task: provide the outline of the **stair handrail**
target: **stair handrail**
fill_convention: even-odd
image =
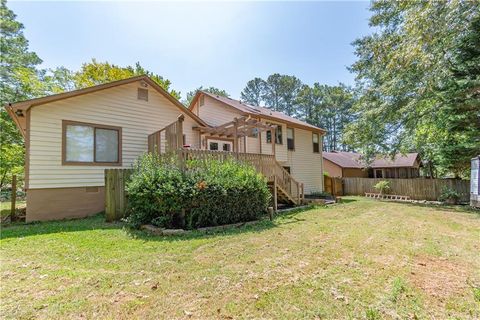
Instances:
[[[246,153],[237,153],[225,151],[216,151],[201,149],[188,149],[180,148],[176,151],[182,164],[189,158],[195,158],[201,160],[207,160],[213,158],[223,160],[230,158],[235,159],[240,162],[247,163],[253,166],[256,170],[267,178],[270,183],[276,176],[277,180],[277,184],[296,204],[300,204],[304,196],[303,183],[301,183],[297,180],[276,160],[274,155]]]
[[[277,183],[284,191],[288,193],[291,198],[299,204],[303,198],[303,184],[298,181],[275,159],[274,161],[275,165],[274,175],[277,177]]]

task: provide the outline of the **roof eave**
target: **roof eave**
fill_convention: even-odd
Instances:
[[[146,75],[141,75],[133,77],[94,86],[71,91],[38,98],[23,101],[11,104],[9,106],[14,114],[16,110],[20,110],[25,111],[37,105],[41,105],[60,100],[75,97],[80,95],[87,94],[134,82],[143,80],[159,92],[182,111],[184,110],[186,114],[197,122],[202,125],[207,125],[204,121],[194,114],[167,91]]]
[[[13,112],[13,108],[10,104],[5,106],[5,111],[6,109],[7,113],[12,119],[15,124],[19,130],[21,134],[24,139],[26,138],[26,128],[22,127],[21,123],[19,122],[18,117],[14,111]]]

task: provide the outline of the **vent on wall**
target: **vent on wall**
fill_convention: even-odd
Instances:
[[[140,88],[138,88],[137,95],[137,99],[140,100],[148,101],[148,89]]]

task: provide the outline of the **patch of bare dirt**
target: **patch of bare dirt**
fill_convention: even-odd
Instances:
[[[426,257],[423,256],[415,258],[410,277],[413,284],[424,291],[429,296],[437,299],[442,302],[448,297],[452,295],[462,295],[468,287],[468,281],[469,273],[467,267],[444,258],[438,257]]]

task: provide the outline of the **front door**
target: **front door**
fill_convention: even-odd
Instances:
[[[233,149],[233,141],[227,140],[208,139],[208,144],[207,146],[208,150],[221,151],[232,151]]]

